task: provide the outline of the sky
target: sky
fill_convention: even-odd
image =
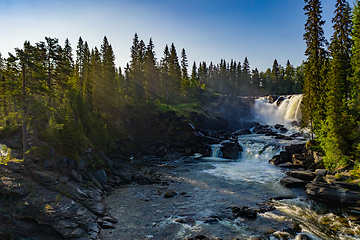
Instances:
[[[222,58],[228,62],[232,60],[243,63],[246,56],[249,61],[251,69],[257,68],[261,71],[271,68],[275,58],[284,67],[288,59],[296,67],[306,59],[304,55],[306,46],[303,37],[306,18],[303,10],[304,0],[103,0],[99,1],[91,0],[0,0],[0,52],[3,57],[8,57],[8,52],[14,52],[14,47],[22,48],[24,41],[28,40],[33,44],[40,41],[45,41],[45,37],[58,38],[60,45],[64,46],[65,38],[69,39],[71,45],[75,50],[80,35],[83,40],[88,42],[90,48],[100,47],[104,36],[106,36],[113,48],[116,57],[115,64],[123,69],[130,60],[130,49],[135,32],[147,44],[151,37],[155,45],[156,58],[161,59],[166,43],[170,46],[174,42],[179,58],[183,47],[188,57],[190,69],[193,62],[219,63]],[[332,26],[331,21],[336,0],[324,0],[322,4],[323,8],[323,18],[326,22],[324,28],[326,38],[330,39],[332,32]]]

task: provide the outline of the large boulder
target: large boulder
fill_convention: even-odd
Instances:
[[[284,186],[288,188],[293,188],[302,187],[306,185],[306,181],[296,178],[289,176],[288,176],[284,177],[284,178],[280,180],[280,183]]]
[[[338,184],[334,184],[334,185],[323,182],[318,181],[314,181],[306,184],[306,193],[310,196],[318,200],[327,203],[334,204],[341,204],[345,206],[352,206],[360,204],[360,192],[352,190],[342,187]]]
[[[220,150],[223,154],[223,158],[232,159],[238,159],[239,157],[239,153],[243,150],[239,143],[237,141],[235,142],[230,142],[224,143]]]
[[[312,181],[316,176],[316,174],[310,171],[304,170],[293,170],[295,171],[290,171],[286,172],[286,175],[299,179],[306,181]]]

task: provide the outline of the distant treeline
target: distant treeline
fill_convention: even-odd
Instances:
[[[303,73],[303,66],[293,67],[288,60],[285,68],[280,65],[275,58],[272,68],[268,68],[265,72],[259,72],[257,68],[251,70],[247,56],[243,63],[232,60],[229,63],[222,59],[218,64],[202,62],[198,63],[194,62],[190,70],[185,49],[182,49],[180,59],[173,43],[169,48],[167,44],[159,61],[155,58],[154,45],[151,38],[147,47],[143,40],[139,40],[138,35],[135,34],[131,51],[131,59],[125,68],[123,79],[123,87],[127,96],[140,99],[146,99],[159,97],[164,99],[169,98],[169,102],[185,101],[179,95],[190,97],[196,97],[197,90],[200,89],[221,94],[232,94],[240,96],[275,94],[286,94],[301,93],[302,89]]]

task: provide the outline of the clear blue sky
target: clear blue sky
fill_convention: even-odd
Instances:
[[[283,67],[288,59],[295,66],[299,66],[304,59],[305,44],[303,40],[304,26],[306,19],[303,9],[304,0],[103,0],[99,1],[91,0],[0,0],[0,53],[5,57],[16,47],[22,47],[25,40],[29,40],[33,44],[40,41],[44,41],[45,36],[58,38],[62,47],[67,37],[75,50],[80,35],[92,48],[96,46],[100,47],[103,37],[106,35],[115,52],[117,66],[123,67],[130,59],[130,49],[135,31],[146,44],[152,36],[155,46],[156,58],[161,58],[165,44],[174,43],[179,56],[182,48],[185,48],[191,66],[193,61],[199,62],[203,61],[217,63],[223,58],[228,62],[232,59],[242,62],[247,56],[252,69],[256,67],[262,72],[272,65],[275,58]],[[336,0],[323,0],[323,17],[326,22],[324,29],[328,40],[332,33],[332,26],[331,21]]]

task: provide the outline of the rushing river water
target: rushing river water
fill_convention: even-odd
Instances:
[[[225,240],[230,239],[301,239],[301,233],[311,239],[360,239],[360,227],[351,215],[338,209],[330,208],[308,199],[303,190],[296,189],[291,190],[280,185],[279,180],[285,176],[283,169],[269,164],[268,160],[278,153],[287,145],[297,142],[304,142],[303,137],[296,140],[279,140],[262,135],[252,134],[238,137],[238,141],[243,149],[237,160],[223,159],[220,151],[221,143],[212,145],[212,156],[200,158],[196,157],[182,158],[172,161],[154,160],[156,167],[156,173],[160,178],[165,180],[163,184],[145,185],[132,184],[118,189],[110,196],[106,200],[109,212],[120,220],[115,230],[102,230],[102,239],[154,239],[158,240],[169,239],[184,239],[200,235],[220,237]],[[285,125],[290,131],[286,134],[290,135],[299,130],[291,126],[292,122],[298,119],[301,115],[299,107],[302,95],[297,95],[284,101],[278,106],[274,104],[269,104],[265,98],[257,100],[254,107],[256,111],[256,121],[272,125],[279,123]],[[231,206],[246,206],[256,209],[268,206],[274,206],[276,210],[259,213],[256,219],[232,218]],[[177,195],[171,198],[164,198],[164,193],[173,191]],[[153,166],[143,166],[143,171],[150,171],[154,170]]]

